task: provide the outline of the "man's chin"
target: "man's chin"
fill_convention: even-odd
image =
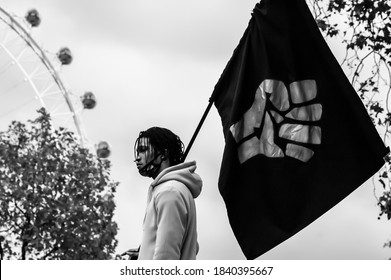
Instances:
[[[144,168],[139,168],[138,171],[140,175],[146,177],[150,177],[148,174],[150,173]]]

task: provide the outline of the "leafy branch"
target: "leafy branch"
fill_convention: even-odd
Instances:
[[[373,1],[369,0],[353,0],[349,1],[339,0],[306,0],[312,11],[316,21],[326,40],[339,43],[346,50],[340,63],[363,102],[373,122],[386,145],[391,135],[390,125],[391,121],[390,103],[391,85],[391,4],[388,0]],[[374,192],[379,208],[379,219],[384,216],[391,221],[391,156],[386,156],[385,161],[385,167],[379,171],[377,183],[374,188]],[[391,241],[384,245],[391,248]]]
[[[115,238],[117,231],[117,225],[113,220],[115,205],[113,199],[118,183],[110,180],[110,161],[99,158],[80,145],[73,133],[63,128],[53,129],[49,114],[41,108],[38,118],[25,124],[18,122],[12,122],[7,131],[0,132],[0,208],[4,215],[0,215],[0,241],[2,258],[9,259],[111,259],[118,241]]]

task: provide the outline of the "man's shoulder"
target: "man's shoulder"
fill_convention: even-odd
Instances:
[[[184,188],[186,188],[185,184],[177,180],[171,179],[173,180],[169,180],[165,181],[154,187],[154,192],[158,193],[162,192],[173,191],[179,191]]]
[[[176,180],[168,180],[164,182],[163,182],[155,187],[153,191],[154,196],[159,196],[167,194],[182,196],[184,195],[186,196],[190,194],[191,196],[191,193],[184,183],[181,182]]]

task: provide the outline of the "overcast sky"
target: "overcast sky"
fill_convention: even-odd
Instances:
[[[55,53],[60,48],[66,46],[70,48],[74,56],[72,64],[61,69],[60,74],[64,83],[73,94],[81,95],[86,91],[93,91],[99,102],[94,110],[82,112],[81,118],[91,146],[103,139],[112,145],[112,178],[120,182],[115,199],[117,205],[115,219],[119,226],[117,254],[139,246],[147,191],[150,180],[139,176],[133,162],[133,146],[139,132],[153,126],[167,127],[179,135],[187,145],[204,111],[214,87],[248,23],[255,0],[107,0],[0,0],[0,6],[21,17],[31,8],[37,8],[42,18],[41,26],[32,30],[32,35],[45,51]],[[377,221],[378,210],[372,184],[368,182],[346,199],[311,225],[287,241],[262,256],[261,259],[385,259],[391,257],[391,249],[383,249],[383,245],[391,236],[391,225],[384,220]],[[197,161],[198,171],[204,180],[203,192],[197,200],[199,241],[200,245],[199,259],[245,259],[230,229],[223,200],[218,192],[217,183],[224,142],[221,123],[215,108],[213,107],[187,159]]]

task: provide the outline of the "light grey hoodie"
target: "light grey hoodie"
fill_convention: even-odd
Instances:
[[[194,199],[199,196],[202,186],[202,181],[199,175],[195,173],[196,167],[196,161],[183,163],[164,169],[150,185],[147,202],[147,206],[143,226],[143,234],[138,260],[165,259],[196,259],[196,255],[198,251],[196,220],[196,209]]]

